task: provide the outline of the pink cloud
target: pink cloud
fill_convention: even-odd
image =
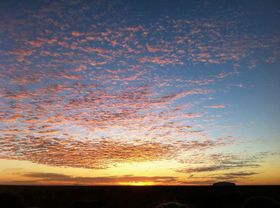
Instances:
[[[210,106],[206,106],[206,108],[218,109],[225,108],[225,105],[208,105]]]

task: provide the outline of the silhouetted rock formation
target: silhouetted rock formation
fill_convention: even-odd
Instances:
[[[212,185],[214,186],[235,186],[235,183],[229,182],[217,182]]]

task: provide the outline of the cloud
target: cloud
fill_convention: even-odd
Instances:
[[[238,172],[234,172],[225,174],[225,177],[230,178],[235,178],[246,177],[258,174],[260,173],[254,172],[250,172],[240,171]]]
[[[216,182],[219,181],[229,181],[234,182],[238,184],[241,181],[248,181],[252,179],[255,175],[260,174],[260,172],[252,171],[234,171],[236,172],[228,171],[230,172],[214,173],[216,172],[211,173],[201,176],[197,174],[192,174],[187,178],[192,180],[191,181],[191,182],[186,181],[182,182],[185,184],[198,185],[211,185]]]
[[[80,75],[66,74],[65,73],[64,78],[65,78],[73,80],[79,80],[80,79]]]
[[[156,48],[151,46],[148,44],[146,44],[147,50],[152,53],[159,51],[160,50]]]
[[[267,153],[263,153],[259,152],[261,153],[250,154],[252,155],[234,154],[229,154],[224,153],[216,154],[200,154],[196,157],[191,157],[191,159],[189,160],[183,160],[180,162],[195,165],[194,167],[182,169],[178,169],[177,171],[183,173],[191,173],[189,174],[198,173],[202,173],[207,172],[205,173],[218,172],[232,170],[242,170],[244,169],[249,170],[256,169],[261,166],[264,160],[269,154]],[[205,162],[201,163],[201,161],[202,160]],[[243,173],[243,171],[240,171],[240,173]],[[234,177],[234,174],[230,175]],[[238,174],[235,175],[238,176]]]
[[[206,108],[216,109],[220,109],[225,108],[225,105],[208,105],[210,106],[206,106]]]
[[[162,184],[177,184],[181,182],[176,177],[164,176],[139,176],[129,175],[117,176],[95,177],[83,177],[71,176],[63,174],[51,173],[32,172],[30,173],[26,173],[21,176],[27,177],[33,179],[29,181],[32,181],[38,183],[46,183],[53,182],[67,184],[78,184],[105,185],[109,185],[132,184],[136,184],[140,182],[143,183],[148,182],[159,185]]]
[[[216,173],[216,176],[212,176],[213,179],[215,179],[215,181],[222,181],[226,180],[233,181],[238,181],[242,179],[242,180],[251,178],[251,177],[256,175],[260,173],[258,172],[241,171],[237,171],[239,172],[230,172],[218,175]]]
[[[255,164],[227,164],[225,165],[220,165],[206,166],[194,168],[185,169],[183,172],[193,173],[198,172],[212,172],[220,170],[224,170],[236,168],[242,168],[247,167],[245,168],[252,167],[259,167],[259,165]],[[181,172],[183,171],[178,171]]]
[[[94,140],[86,138],[77,140],[73,138],[64,139],[51,137],[56,132],[50,131],[47,133],[41,133],[46,136],[34,137],[26,136],[25,139],[17,140],[14,135],[17,132],[13,132],[5,137],[2,138],[0,142],[1,150],[0,158],[4,159],[27,160],[35,163],[44,164],[55,166],[90,168],[98,169],[111,167],[118,163],[153,161],[165,160],[171,157],[175,157],[182,152],[203,149],[214,148],[221,145],[226,145],[226,143],[220,142],[209,142],[211,141],[200,142],[194,141],[170,143],[153,142],[149,141],[144,142],[140,140],[132,142],[117,141],[110,139]]]
[[[70,34],[72,34],[72,36],[77,37],[82,36],[82,33],[78,31],[74,31]]]

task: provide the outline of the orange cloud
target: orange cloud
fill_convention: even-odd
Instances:
[[[49,184],[50,183],[73,184],[90,185],[120,185],[127,184],[125,185],[141,184],[145,184],[148,182],[152,183],[153,185],[176,184],[180,184],[182,183],[179,179],[175,177],[163,176],[140,176],[128,175],[118,176],[96,177],[76,177],[62,174],[52,173],[51,173],[29,172],[31,173],[26,173],[22,176],[30,178],[35,184],[45,183]]]

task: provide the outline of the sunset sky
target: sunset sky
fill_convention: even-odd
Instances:
[[[252,184],[280,184],[280,4],[278,0],[215,1],[155,0],[65,0],[61,1],[41,0],[0,0],[0,184],[52,185],[56,184],[75,185],[208,185],[218,181],[231,181],[241,185]]]

